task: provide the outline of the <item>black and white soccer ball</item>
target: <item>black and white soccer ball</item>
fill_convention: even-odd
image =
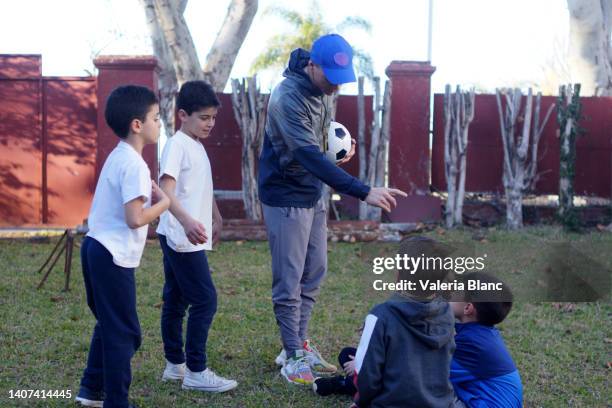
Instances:
[[[345,126],[340,123],[331,120],[326,142],[325,151],[326,156],[331,162],[336,163],[343,159],[351,150],[351,135]]]

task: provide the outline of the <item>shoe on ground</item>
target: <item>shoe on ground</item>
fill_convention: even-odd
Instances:
[[[227,379],[216,374],[208,368],[206,370],[199,372],[192,372],[186,367],[182,385],[182,389],[218,393],[225,392],[236,388],[238,384],[235,380]]]
[[[318,375],[330,375],[337,372],[337,368],[335,365],[331,364],[324,360],[317,348],[312,343],[310,340],[306,340],[303,345],[303,348],[305,352],[305,356],[310,366],[312,372]],[[287,358],[285,349],[282,349],[278,356],[276,357],[275,362],[278,366],[284,366],[286,362]]]
[[[283,366],[285,365],[287,358],[286,352],[284,348],[283,348],[279,354],[275,359],[275,364],[282,367]]]
[[[317,348],[312,344],[310,340],[305,340],[303,347],[305,351],[305,355],[306,359],[310,366],[312,371],[316,374],[321,375],[330,375],[336,373],[338,367],[324,360]]]
[[[74,401],[78,403],[82,406],[89,407],[99,407],[99,408],[103,407],[104,395],[103,391],[96,392],[89,389],[85,387],[81,386],[77,395]]]
[[[325,377],[316,378],[313,384],[313,391],[317,394],[321,396],[326,396],[334,394],[347,394],[345,384],[347,380],[346,377],[341,376]]]
[[[290,383],[302,385],[311,385],[314,381],[314,377],[310,367],[306,359],[304,350],[298,350],[295,357],[287,359],[285,364],[280,371],[282,376]]]
[[[184,380],[186,366],[185,363],[179,364],[174,364],[166,360],[166,366],[163,373],[162,377],[162,381]]]

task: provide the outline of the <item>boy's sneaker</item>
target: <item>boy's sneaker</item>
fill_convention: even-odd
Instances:
[[[199,372],[193,372],[186,368],[184,378],[183,377],[182,389],[190,390],[194,390],[219,393],[228,391],[237,387],[238,383],[234,380],[229,379],[216,375],[213,371],[208,368],[206,370]]]
[[[309,340],[305,340],[303,347],[305,351],[305,355],[306,359],[310,366],[313,372],[323,375],[327,375],[334,374],[337,370],[336,366],[325,361],[317,349]]]
[[[351,392],[349,392],[349,388],[346,384],[348,380],[346,377],[340,376],[333,376],[335,377],[323,378],[318,378],[314,381],[313,386],[313,391],[317,394],[321,396],[327,396],[333,394],[344,394],[351,395]]]
[[[310,385],[315,381],[310,367],[306,359],[304,350],[298,350],[295,357],[287,359],[280,371],[282,375],[288,382],[303,385]]]
[[[283,348],[275,360],[275,364],[282,367],[283,366],[285,365],[287,358],[286,352],[284,348]]]
[[[103,391],[96,392],[89,389],[85,387],[81,386],[77,395],[74,401],[80,403],[81,406],[90,407],[103,407],[104,394]]]
[[[162,381],[181,380],[185,377],[185,370],[186,366],[185,363],[179,364],[174,364],[166,360],[166,366],[163,373],[162,377]]]

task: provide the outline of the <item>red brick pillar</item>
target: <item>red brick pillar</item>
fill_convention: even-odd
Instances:
[[[42,61],[40,55],[0,54],[0,226],[11,227],[29,225],[39,225],[45,222],[45,211],[46,189],[45,178],[46,142],[44,125],[46,121],[44,113],[44,84],[42,74]]]
[[[158,79],[157,75],[158,67],[156,58],[152,56],[102,56],[94,59],[94,64],[99,70],[97,81],[97,99],[98,103],[97,130],[96,177],[96,183],[102,167],[108,155],[118,143],[119,139],[107,125],[104,116],[104,112],[106,101],[112,90],[121,85],[137,85],[149,87],[158,95]],[[146,146],[143,151],[143,157],[150,169],[152,178],[156,181],[158,173],[157,144]]]
[[[389,185],[406,191],[410,196],[398,203],[398,207],[390,216],[390,220],[398,222],[407,222],[436,220],[440,218],[440,201],[429,195],[430,161],[429,137],[431,76],[436,69],[428,62],[400,61],[392,61],[386,70],[392,86],[390,126],[389,167]]]

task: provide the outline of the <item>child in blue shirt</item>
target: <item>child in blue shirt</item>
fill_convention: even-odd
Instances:
[[[479,291],[466,291],[461,302],[450,302],[455,316],[458,321],[455,326],[456,333],[455,338],[456,348],[451,362],[450,379],[457,397],[469,408],[522,408],[522,387],[520,375],[505,345],[501,333],[494,327],[507,317],[512,307],[512,294],[506,284],[491,276],[481,272],[475,272],[465,275],[464,279],[490,283],[501,283],[503,290],[499,293],[492,296],[491,292]]]

